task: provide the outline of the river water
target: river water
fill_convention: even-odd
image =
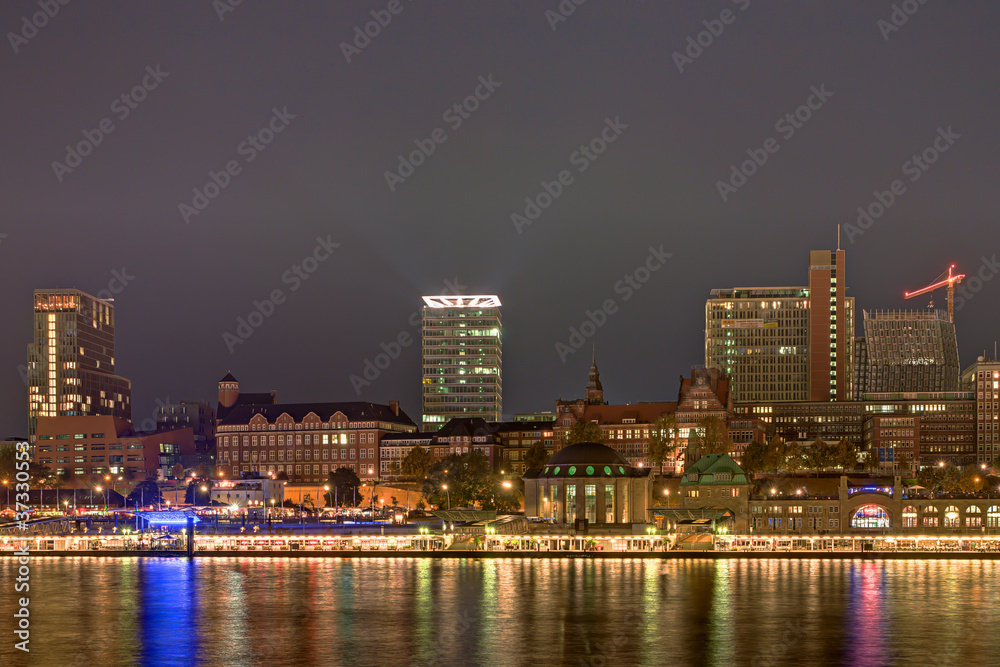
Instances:
[[[4,584],[0,597],[3,618],[1,665],[412,665],[1000,665],[1000,634],[996,625],[1000,591],[1000,563],[988,561],[723,560],[686,561],[557,559],[489,560],[278,558],[139,559],[32,557],[30,579],[31,655],[14,650],[12,611],[23,593],[14,592],[15,562],[0,558]]]

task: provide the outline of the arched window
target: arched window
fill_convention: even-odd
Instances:
[[[996,528],[1000,527],[1000,506],[990,506],[987,510],[987,528]]]
[[[945,509],[944,516],[944,526],[947,528],[958,528],[960,518],[958,508],[955,506],[949,506]]]
[[[966,511],[966,516],[965,525],[968,527],[982,527],[982,516],[981,509],[977,506],[969,506]]]
[[[890,523],[888,515],[884,507],[873,504],[869,504],[858,508],[852,517],[850,524],[852,528],[890,528]]]
[[[938,509],[934,506],[929,506],[924,508],[923,527],[927,528],[932,527],[938,527]]]
[[[903,509],[902,514],[903,528],[916,528],[918,524],[917,521],[917,511],[915,507],[912,506],[908,506]]]

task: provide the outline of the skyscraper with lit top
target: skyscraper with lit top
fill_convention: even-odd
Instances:
[[[115,374],[115,307],[109,302],[76,289],[35,290],[34,298],[33,342],[28,346],[27,363],[29,434],[33,442],[38,417],[89,415],[110,415],[131,422],[131,385],[129,380]]]
[[[436,431],[453,417],[480,417],[487,421],[502,421],[502,350],[500,300],[496,295],[476,295],[472,296],[425,296],[422,311],[422,399],[423,427],[425,431]]]

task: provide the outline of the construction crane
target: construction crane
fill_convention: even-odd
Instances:
[[[908,299],[925,294],[930,293],[942,287],[947,287],[947,301],[949,321],[954,324],[954,293],[955,285],[959,283],[966,277],[965,274],[953,274],[954,264],[948,267],[947,272],[943,273],[937,278],[933,284],[918,290],[911,292],[904,292],[904,298]],[[933,309],[933,297],[928,307]]]

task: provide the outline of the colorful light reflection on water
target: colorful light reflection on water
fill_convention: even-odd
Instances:
[[[1000,637],[992,631],[1000,582],[1000,564],[973,561],[733,560],[724,561],[584,560],[291,559],[249,558],[173,559],[37,558],[32,561],[31,598],[32,638],[30,662],[15,654],[10,641],[0,646],[0,664],[115,665],[503,664],[848,665],[928,664],[1000,665]],[[13,586],[0,591],[1,608],[13,608]],[[8,582],[14,564],[7,558],[0,565]]]

